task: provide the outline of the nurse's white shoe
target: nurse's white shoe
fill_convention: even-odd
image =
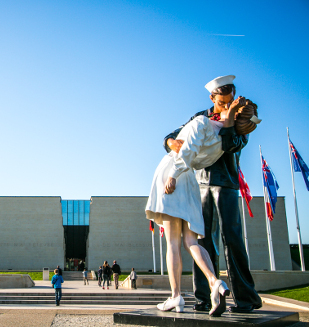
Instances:
[[[174,298],[169,298],[164,302],[157,305],[157,308],[162,311],[170,311],[174,309],[175,307],[176,312],[183,312],[184,308],[185,302],[182,296],[180,294],[178,297]]]
[[[229,295],[230,291],[227,286],[225,282],[221,280],[217,280],[212,290],[211,295],[212,308],[209,313],[210,316],[221,316],[221,314],[225,312],[226,308],[226,302],[225,297]]]

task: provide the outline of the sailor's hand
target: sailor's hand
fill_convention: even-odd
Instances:
[[[238,110],[246,105],[246,98],[240,96],[235,100],[234,100],[228,108],[228,110],[227,110],[222,113],[221,114],[221,118],[223,122],[223,127],[227,128],[233,126],[237,115],[238,114]]]
[[[246,105],[246,98],[241,96],[240,96],[235,100],[233,101],[229,108],[229,111],[233,111],[232,110],[236,111],[240,108]]]
[[[174,191],[176,187],[176,179],[171,177],[168,177],[168,178],[165,184],[165,193],[168,194],[172,194]]]
[[[248,99],[246,99],[245,104],[245,105],[239,108],[236,113],[236,118],[238,114],[243,112],[244,106],[252,104],[252,101]]]
[[[177,153],[179,153],[180,149],[184,142],[183,140],[175,140],[171,138],[170,137],[167,141],[167,144],[171,150]]]

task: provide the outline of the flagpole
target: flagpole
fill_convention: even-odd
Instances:
[[[156,273],[156,267],[155,252],[155,248],[154,235],[154,231],[152,231],[152,243],[153,257],[153,261],[154,273]]]
[[[244,203],[244,199],[245,198],[241,197],[242,199],[242,203],[243,219],[243,228],[244,232],[245,244],[248,260],[249,266],[249,270],[250,268],[250,263],[249,250],[248,241],[246,225],[245,210]]]
[[[264,180],[263,181],[264,200],[265,213],[266,221],[267,234],[269,251],[270,259],[270,263],[271,271],[275,271],[276,270],[275,265],[274,255],[272,241],[271,228],[269,219],[267,214],[266,197],[265,191]],[[261,167],[263,167],[262,157],[261,146],[259,146],[260,150],[261,163]],[[263,176],[262,174],[262,178],[263,180]]]
[[[289,139],[289,130],[287,126],[287,131],[288,143],[290,160],[291,172],[293,189],[294,203],[295,212],[296,220],[296,224],[298,236],[298,240],[300,256],[301,264],[301,270],[304,271],[305,271],[305,264],[304,259],[303,248],[302,244],[301,237],[299,222],[298,210],[296,194],[294,179],[294,169],[292,161],[292,156],[290,144]]]
[[[160,229],[159,237],[160,239],[160,259],[161,271],[161,275],[164,275],[163,266],[163,258],[162,243],[162,239],[163,237],[161,235],[161,227]]]

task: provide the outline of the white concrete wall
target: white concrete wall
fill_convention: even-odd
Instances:
[[[64,234],[62,224],[62,218],[60,197],[0,197],[0,220],[1,224],[0,233],[0,251],[1,255],[0,266],[0,270],[5,270],[9,269],[18,270],[41,270],[44,266],[54,270],[57,265],[64,266]]]
[[[260,271],[252,270],[251,273],[255,282],[255,287],[256,291],[265,291],[284,288],[305,285],[309,283],[309,272],[295,271]],[[163,276],[153,275],[143,275],[139,274],[137,281],[137,288],[151,288],[165,290],[170,290],[170,287],[167,274]],[[190,275],[183,275],[181,282],[181,291],[193,291],[192,276]],[[121,286],[127,288],[131,289],[131,282],[129,276],[124,282],[120,283]],[[229,281],[226,274],[223,274],[219,277],[224,281],[230,286]]]
[[[111,264],[115,259],[123,270],[129,271],[133,267],[138,271],[147,271],[153,269],[152,240],[152,233],[149,229],[149,222],[146,218],[144,210],[147,201],[147,197],[92,197],[92,201],[90,207],[90,219],[89,238],[88,269],[96,270],[106,260]],[[154,237],[155,241],[156,263],[157,271],[160,271],[160,248],[159,244],[160,240],[158,226],[155,225],[155,232]],[[192,261],[190,257],[183,248],[183,260],[184,270],[192,270]],[[164,270],[166,271],[165,255],[166,251],[166,244],[164,236],[162,240],[164,259]]]
[[[269,250],[268,245],[265,214],[264,203],[264,197],[254,197],[250,204],[251,209],[255,218],[250,217],[245,203],[245,214],[249,248],[250,266],[250,270],[270,270]],[[292,270],[292,266],[289,243],[288,230],[285,207],[284,197],[278,197],[276,208],[276,213],[272,222],[270,222],[276,270]],[[222,270],[227,269],[223,254],[220,257],[220,269]],[[241,199],[239,199],[239,204],[242,217],[242,210]],[[220,253],[223,253],[222,242],[220,245]]]
[[[110,264],[115,258],[121,266],[124,271],[130,269],[134,266],[137,271],[153,269],[151,234],[149,230],[149,222],[145,217],[144,209],[147,201],[147,197],[92,197],[92,202],[90,208],[90,219],[88,263],[89,269],[97,269],[106,259]],[[246,206],[245,207],[246,223],[249,245],[250,262],[252,270],[270,270],[269,257],[264,206],[264,197],[254,197],[250,204],[255,218],[250,218]],[[275,216],[273,222],[271,222],[273,245],[277,270],[292,270],[284,198],[278,197]],[[158,226],[155,225],[155,237],[156,265],[157,271],[160,271],[160,259],[159,236]],[[183,264],[183,271],[192,271],[192,260],[189,254],[182,248]],[[220,270],[226,269],[225,260],[223,254],[222,243],[220,249]],[[166,248],[165,237],[163,241],[164,270],[166,270],[165,256]],[[242,217],[241,199],[239,199],[240,210]]]
[[[54,268],[58,265],[64,267],[65,255],[64,233],[63,233],[60,197],[0,197],[0,249],[1,253],[0,270],[40,270],[44,267]],[[148,197],[92,197],[92,202],[90,208],[90,219],[89,234],[87,242],[87,265],[89,270],[96,270],[106,259],[111,265],[113,260],[117,260],[123,270],[129,270],[133,267],[138,271],[147,271],[153,269],[152,248],[152,234],[149,230],[149,222],[145,217],[144,209]],[[249,242],[249,251],[252,270],[270,270],[263,197],[254,197],[250,204],[255,218],[250,218],[246,208],[246,223]],[[272,236],[277,270],[292,270],[284,198],[279,196],[273,222],[271,222]],[[160,271],[160,260],[159,233],[158,226],[155,226],[156,271]],[[183,271],[192,271],[192,260],[188,253],[183,249]],[[165,255],[166,249],[165,237],[161,240],[163,244],[164,270],[166,271]],[[220,255],[220,269],[226,269],[223,255]]]
[[[28,274],[0,274],[0,289],[17,288],[28,288],[36,286],[34,282]]]

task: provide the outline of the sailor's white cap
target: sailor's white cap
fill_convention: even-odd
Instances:
[[[220,76],[214,79],[206,84],[205,87],[210,93],[216,89],[222,86],[230,84],[233,84],[233,80],[237,77],[234,75],[227,75],[225,76]]]

